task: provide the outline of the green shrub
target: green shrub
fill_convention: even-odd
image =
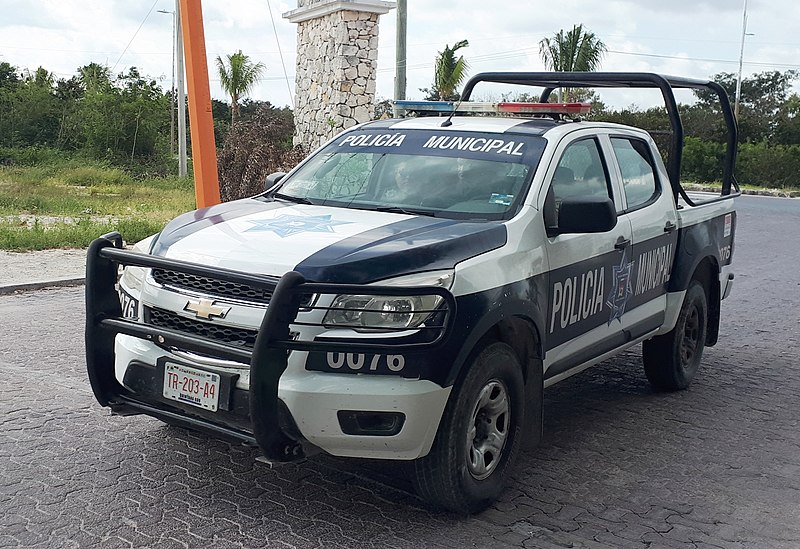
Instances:
[[[739,184],[752,186],[773,188],[800,187],[800,145],[770,145],[762,143],[743,143],[739,145],[735,174]],[[695,138],[685,138],[682,162],[682,179],[703,183],[716,182],[722,180],[722,168],[725,151],[724,144],[706,141]]]
[[[745,143],[740,145],[739,150],[736,173],[737,179],[740,184],[775,188],[800,187],[800,145],[777,145],[769,146],[765,143]]]
[[[189,176],[185,177],[180,177],[173,175],[165,177],[155,178],[148,181],[149,185],[155,188],[167,190],[181,190],[194,192],[194,182],[193,178]]]
[[[681,169],[681,179],[704,183],[722,180],[722,168],[725,149],[723,145],[719,143],[701,140],[697,138],[687,137],[684,141]]]
[[[0,165],[11,165],[34,166],[58,164],[63,164],[75,156],[71,155],[64,151],[47,147],[33,146],[31,147],[12,148],[4,147],[0,147]]]
[[[124,185],[132,182],[132,177],[125,172],[117,168],[110,168],[90,166],[72,168],[64,171],[60,175],[61,181],[67,185],[76,186],[101,186]]]
[[[36,187],[42,185],[46,179],[53,177],[57,170],[51,165],[45,165],[41,166],[33,166],[29,167],[21,166],[8,167],[0,168],[0,176],[7,181],[12,181],[17,184]]]

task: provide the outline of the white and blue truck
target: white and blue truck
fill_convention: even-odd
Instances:
[[[253,445],[271,462],[294,461],[320,451],[336,456],[414,461],[414,483],[421,497],[455,512],[479,512],[501,494],[521,446],[534,447],[542,437],[543,389],[641,342],[645,376],[657,390],[686,389],[699,368],[704,347],[717,343],[721,301],[731,292],[733,276],[736,125],[726,93],[717,83],[645,73],[482,73],[466,83],[463,102],[402,102],[398,107],[419,116],[371,122],[336,135],[287,174],[272,174],[260,195],[186,213],[128,251],[116,232],[97,239],[88,250],[86,289],[86,342],[88,373],[96,399],[119,415],[147,414],[163,421]],[[699,199],[686,193],[679,182],[683,131],[673,91],[678,88],[714,91],[729,133],[720,194]],[[649,132],[634,127],[582,120],[588,105],[548,103],[555,88],[654,88],[662,92],[672,128],[666,165]],[[541,87],[540,103],[477,103],[468,101],[474,87],[483,81]]]

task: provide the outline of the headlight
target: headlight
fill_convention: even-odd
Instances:
[[[323,325],[330,328],[349,328],[358,330],[405,329],[417,328],[425,322],[441,304],[443,299],[440,295],[422,295],[409,296],[341,295],[336,296],[324,318]],[[453,275],[452,271],[439,271],[432,273],[423,273],[379,282],[380,285],[397,286],[427,286],[448,288],[452,285]]]
[[[133,290],[140,290],[143,284],[145,272],[145,268],[134,266],[126,266],[123,270],[122,276],[119,282],[126,287]],[[154,235],[144,239],[133,246],[132,251],[145,254],[148,254],[156,235]]]
[[[145,269],[141,267],[132,266],[128,266],[124,268],[119,284],[131,290],[140,291],[142,287],[144,278]]]

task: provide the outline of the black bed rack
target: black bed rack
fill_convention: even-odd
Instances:
[[[484,82],[539,87],[544,88],[540,96],[540,102],[547,103],[553,91],[560,88],[647,88],[660,89],[672,129],[667,169],[671,185],[676,201],[680,195],[688,205],[696,205],[680,184],[680,177],[684,131],[673,89],[709,90],[717,96],[727,131],[725,156],[723,162],[722,190],[719,199],[733,198],[741,193],[734,175],[738,138],[737,126],[727,93],[721,85],[713,81],[639,72],[484,72],[474,76],[465,84],[461,100],[468,102],[476,85]]]

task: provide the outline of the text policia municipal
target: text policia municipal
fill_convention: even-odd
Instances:
[[[588,270],[579,275],[568,276],[564,279],[554,282],[552,290],[552,307],[548,333],[552,333],[557,329],[562,329],[587,319],[601,312],[606,304],[604,287],[606,275],[605,266]],[[637,260],[630,265],[636,269],[634,289],[629,297],[636,297],[657,289],[663,292],[665,284],[669,281],[673,256],[671,243],[639,253]],[[610,295],[607,301],[611,301]]]
[[[514,156],[523,156],[525,144],[511,140],[494,139],[479,137],[472,137],[436,135],[429,137],[421,148],[448,150],[454,150],[502,154]],[[346,136],[337,146],[364,147],[401,147],[406,137],[405,134],[359,134]]]

